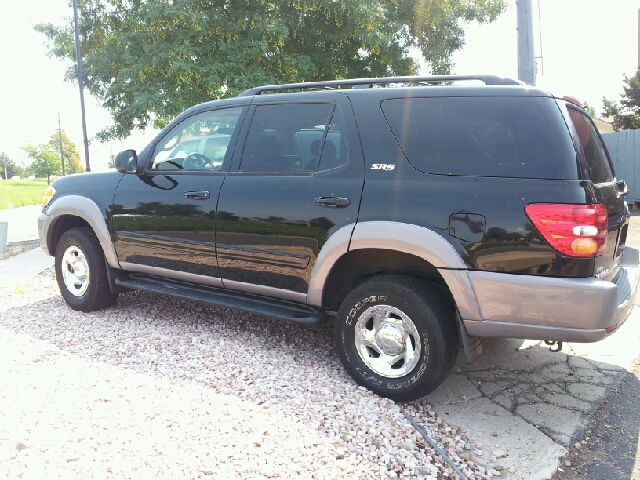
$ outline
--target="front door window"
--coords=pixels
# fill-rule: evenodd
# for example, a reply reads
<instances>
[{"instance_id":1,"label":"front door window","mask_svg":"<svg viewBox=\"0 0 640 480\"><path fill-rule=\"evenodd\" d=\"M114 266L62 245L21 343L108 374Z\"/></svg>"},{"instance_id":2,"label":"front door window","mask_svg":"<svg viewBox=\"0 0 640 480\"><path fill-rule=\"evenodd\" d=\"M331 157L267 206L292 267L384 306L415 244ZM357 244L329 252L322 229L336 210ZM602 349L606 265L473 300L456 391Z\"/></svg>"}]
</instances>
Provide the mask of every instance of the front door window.
<instances>
[{"instance_id":1,"label":"front door window","mask_svg":"<svg viewBox=\"0 0 640 480\"><path fill-rule=\"evenodd\" d=\"M242 107L236 107L206 112L196 115L180 124L156 146L151 162L151 170L215 171L219 171L224 161L228 160L227 151L230 140L242 111Z\"/></svg>"}]
</instances>

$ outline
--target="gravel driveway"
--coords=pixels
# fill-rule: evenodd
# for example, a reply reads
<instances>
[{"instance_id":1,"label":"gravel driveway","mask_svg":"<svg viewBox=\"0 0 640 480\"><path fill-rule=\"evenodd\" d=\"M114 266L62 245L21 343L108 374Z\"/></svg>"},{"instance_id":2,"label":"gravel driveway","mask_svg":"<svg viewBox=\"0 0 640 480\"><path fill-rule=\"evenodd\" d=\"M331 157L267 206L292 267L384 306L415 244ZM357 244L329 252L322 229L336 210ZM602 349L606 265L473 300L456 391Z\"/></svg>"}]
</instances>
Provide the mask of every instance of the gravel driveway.
<instances>
[{"instance_id":1,"label":"gravel driveway","mask_svg":"<svg viewBox=\"0 0 640 480\"><path fill-rule=\"evenodd\" d=\"M0 299L0 342L5 346L0 353L0 478L149 478L155 476L178 478L439 478L456 477L401 414L401 406L418 421L471 479L484 479L501 474L461 459L466 449L480 447L440 420L425 400L400 406L356 386L344 371L335 352L330 327L313 329L140 292L124 293L113 308L90 314L71 311L61 299L51 270Z\"/></svg>"}]
</instances>

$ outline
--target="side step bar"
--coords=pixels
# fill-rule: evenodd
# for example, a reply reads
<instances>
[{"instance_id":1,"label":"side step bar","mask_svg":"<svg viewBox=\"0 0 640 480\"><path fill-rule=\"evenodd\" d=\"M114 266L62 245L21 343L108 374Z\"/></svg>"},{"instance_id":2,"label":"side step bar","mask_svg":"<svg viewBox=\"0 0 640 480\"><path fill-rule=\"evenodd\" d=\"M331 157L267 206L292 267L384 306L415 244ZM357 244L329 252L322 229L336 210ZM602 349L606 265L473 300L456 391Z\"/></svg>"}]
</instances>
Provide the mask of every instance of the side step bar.
<instances>
[{"instance_id":1,"label":"side step bar","mask_svg":"<svg viewBox=\"0 0 640 480\"><path fill-rule=\"evenodd\" d=\"M311 326L325 324L328 318L324 312L313 307L286 301L212 287L182 282L139 274L120 274L115 278L115 284L123 287L151 292L195 301L213 306L238 310L253 314L261 315L288 322Z\"/></svg>"}]
</instances>

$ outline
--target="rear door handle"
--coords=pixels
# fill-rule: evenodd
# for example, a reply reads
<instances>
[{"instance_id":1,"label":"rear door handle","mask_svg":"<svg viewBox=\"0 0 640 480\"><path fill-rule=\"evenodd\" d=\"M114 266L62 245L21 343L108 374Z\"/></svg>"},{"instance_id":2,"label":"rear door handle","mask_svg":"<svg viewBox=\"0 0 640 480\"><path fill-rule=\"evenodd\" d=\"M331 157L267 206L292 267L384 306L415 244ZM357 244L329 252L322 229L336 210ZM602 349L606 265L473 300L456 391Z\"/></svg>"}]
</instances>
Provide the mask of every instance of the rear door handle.
<instances>
[{"instance_id":1,"label":"rear door handle","mask_svg":"<svg viewBox=\"0 0 640 480\"><path fill-rule=\"evenodd\" d=\"M332 208L342 208L346 207L350 204L350 200L348 198L344 197L326 196L328 197L316 197L314 203L319 206L323 207Z\"/></svg>"},{"instance_id":2,"label":"rear door handle","mask_svg":"<svg viewBox=\"0 0 640 480\"><path fill-rule=\"evenodd\" d=\"M209 191L194 190L192 191L188 191L184 193L184 197L191 199L202 200L209 199L210 195Z\"/></svg>"}]
</instances>

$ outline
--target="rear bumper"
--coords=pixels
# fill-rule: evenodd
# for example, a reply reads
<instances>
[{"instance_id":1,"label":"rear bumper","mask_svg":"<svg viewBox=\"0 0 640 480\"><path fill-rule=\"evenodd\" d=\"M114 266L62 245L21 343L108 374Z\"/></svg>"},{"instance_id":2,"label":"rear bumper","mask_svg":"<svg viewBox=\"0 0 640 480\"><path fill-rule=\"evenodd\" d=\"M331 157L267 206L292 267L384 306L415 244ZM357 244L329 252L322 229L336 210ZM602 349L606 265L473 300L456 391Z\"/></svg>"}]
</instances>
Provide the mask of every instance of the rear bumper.
<instances>
[{"instance_id":1,"label":"rear bumper","mask_svg":"<svg viewBox=\"0 0 640 480\"><path fill-rule=\"evenodd\" d=\"M490 272L468 272L469 279L474 289L482 320L464 320L468 335L486 337L491 336L575 342L595 342L608 336L624 323L633 307L638 288L638 250L626 247L620 261L620 269L612 281L590 278L568 279L506 274Z\"/></svg>"}]
</instances>

